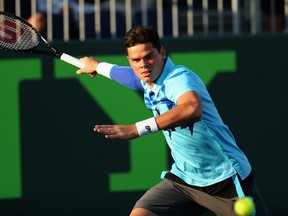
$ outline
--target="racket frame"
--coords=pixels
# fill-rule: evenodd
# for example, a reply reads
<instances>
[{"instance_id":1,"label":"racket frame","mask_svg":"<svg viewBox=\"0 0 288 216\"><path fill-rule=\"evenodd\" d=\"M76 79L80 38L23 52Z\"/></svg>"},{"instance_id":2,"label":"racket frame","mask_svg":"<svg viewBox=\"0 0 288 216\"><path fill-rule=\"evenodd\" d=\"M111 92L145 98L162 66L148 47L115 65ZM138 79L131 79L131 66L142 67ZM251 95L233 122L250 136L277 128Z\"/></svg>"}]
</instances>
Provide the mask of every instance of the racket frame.
<instances>
[{"instance_id":1,"label":"racket frame","mask_svg":"<svg viewBox=\"0 0 288 216\"><path fill-rule=\"evenodd\" d=\"M11 49L0 45L0 49L7 51L18 52L23 53L36 54L50 56L59 58L59 59L75 66L79 68L83 68L85 64L78 59L72 56L62 52L57 49L42 36L34 26L27 21L21 17L17 16L14 14L2 11L0 11L0 15L7 16L19 21L31 28L36 34L37 35L38 43L33 47L29 49ZM50 52L42 50L37 50L37 48L41 43L42 42L53 52Z\"/></svg>"}]
</instances>

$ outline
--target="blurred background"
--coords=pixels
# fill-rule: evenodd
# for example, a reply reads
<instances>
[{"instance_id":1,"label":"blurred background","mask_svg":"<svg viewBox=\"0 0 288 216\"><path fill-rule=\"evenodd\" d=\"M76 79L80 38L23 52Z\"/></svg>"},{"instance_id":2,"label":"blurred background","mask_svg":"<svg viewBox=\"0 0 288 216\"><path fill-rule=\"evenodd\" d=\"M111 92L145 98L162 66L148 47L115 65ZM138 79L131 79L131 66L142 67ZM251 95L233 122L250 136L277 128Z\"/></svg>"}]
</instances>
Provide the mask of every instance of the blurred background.
<instances>
[{"instance_id":1,"label":"blurred background","mask_svg":"<svg viewBox=\"0 0 288 216\"><path fill-rule=\"evenodd\" d=\"M77 57L92 56L99 60L124 65L128 65L122 41L125 32L135 25L152 25L158 32L164 45L175 64L182 64L190 68L202 77L223 119L232 131L239 146L247 155L253 167L260 191L266 203L271 215L284 215L286 211L286 195L288 190L285 184L287 141L286 135L288 116L286 98L288 74L287 54L288 42L288 0L103 0L0 0L0 11L7 11L23 17L36 27L45 38L62 51ZM55 58L33 55L0 52L1 77L0 86L0 216L97 215L128 215L136 200L150 187L159 182L161 171L168 170L172 162L169 150L160 132L130 141L108 140L92 131L94 124L130 124L151 116L150 112L145 108L141 94L125 88L103 77L98 76L94 79L84 76L75 76L76 68Z\"/></svg>"},{"instance_id":2,"label":"blurred background","mask_svg":"<svg viewBox=\"0 0 288 216\"><path fill-rule=\"evenodd\" d=\"M37 27L41 33L47 37L49 41L58 40L68 41L72 39L83 41L89 39L96 39L109 38L111 39L122 38L126 31L134 25L152 25L157 29L161 37L171 37L175 38L199 36L216 36L251 34L284 33L288 31L288 0L161 0L71 0L0 0L0 10L8 11L14 13L27 19Z\"/></svg>"}]
</instances>

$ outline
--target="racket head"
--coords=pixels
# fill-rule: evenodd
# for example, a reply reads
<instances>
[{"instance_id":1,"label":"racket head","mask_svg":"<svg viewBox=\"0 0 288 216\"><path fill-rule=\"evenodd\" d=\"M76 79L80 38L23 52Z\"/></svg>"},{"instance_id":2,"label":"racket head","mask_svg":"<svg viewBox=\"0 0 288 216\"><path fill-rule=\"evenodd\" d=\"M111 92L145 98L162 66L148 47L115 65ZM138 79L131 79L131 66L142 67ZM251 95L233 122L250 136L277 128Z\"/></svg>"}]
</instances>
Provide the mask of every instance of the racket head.
<instances>
[{"instance_id":1,"label":"racket head","mask_svg":"<svg viewBox=\"0 0 288 216\"><path fill-rule=\"evenodd\" d=\"M29 52L33 49L37 47L39 45L41 36L34 26L33 26L28 22L24 19L13 14L1 11L0 12L0 49L7 51L24 52Z\"/></svg>"}]
</instances>

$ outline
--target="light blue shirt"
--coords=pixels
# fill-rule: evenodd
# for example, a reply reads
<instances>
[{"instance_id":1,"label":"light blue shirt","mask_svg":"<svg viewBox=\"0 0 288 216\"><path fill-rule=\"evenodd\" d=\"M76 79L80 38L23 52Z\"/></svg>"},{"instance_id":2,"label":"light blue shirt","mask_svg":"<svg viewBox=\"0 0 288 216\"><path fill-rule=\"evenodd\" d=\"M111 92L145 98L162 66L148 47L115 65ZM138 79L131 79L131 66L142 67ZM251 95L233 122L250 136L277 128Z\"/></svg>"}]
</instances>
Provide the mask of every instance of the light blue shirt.
<instances>
[{"instance_id":1,"label":"light blue shirt","mask_svg":"<svg viewBox=\"0 0 288 216\"><path fill-rule=\"evenodd\" d=\"M232 134L229 129L223 122L211 98L203 81L193 72L187 68L181 65L175 66L169 57L167 59L163 72L154 85L153 89L150 89L145 82L141 81L144 91L144 100L147 108L151 110L156 117L168 111L177 105L177 101L180 96L189 91L194 91L199 95L203 108L201 120L189 125L181 126L162 131L170 148L174 163L170 171L179 177L187 183L191 185L200 186L208 186L226 179L238 173L242 179L246 178L251 171L251 167L247 158L243 152L238 147ZM118 76L114 76L111 72L111 78L121 83ZM131 85L135 87L135 76ZM120 70L117 65L115 71ZM124 84L129 87L128 83Z\"/></svg>"}]
</instances>

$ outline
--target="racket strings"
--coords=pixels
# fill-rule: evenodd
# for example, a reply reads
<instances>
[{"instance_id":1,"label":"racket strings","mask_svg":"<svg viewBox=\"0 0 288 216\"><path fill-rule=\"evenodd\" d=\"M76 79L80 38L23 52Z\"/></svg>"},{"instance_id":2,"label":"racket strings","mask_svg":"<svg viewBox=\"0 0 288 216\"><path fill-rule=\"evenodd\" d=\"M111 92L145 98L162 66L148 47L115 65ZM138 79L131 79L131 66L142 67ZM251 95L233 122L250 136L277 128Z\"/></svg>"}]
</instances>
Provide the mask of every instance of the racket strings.
<instances>
[{"instance_id":1,"label":"racket strings","mask_svg":"<svg viewBox=\"0 0 288 216\"><path fill-rule=\"evenodd\" d=\"M5 49L16 50L14 51L28 50L38 46L39 42L39 37L38 35L33 28L25 23L19 19L2 14L0 14L0 47Z\"/></svg>"}]
</instances>

